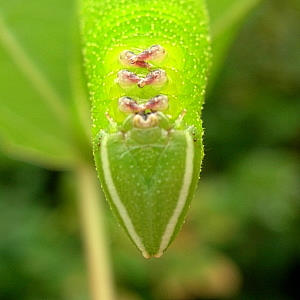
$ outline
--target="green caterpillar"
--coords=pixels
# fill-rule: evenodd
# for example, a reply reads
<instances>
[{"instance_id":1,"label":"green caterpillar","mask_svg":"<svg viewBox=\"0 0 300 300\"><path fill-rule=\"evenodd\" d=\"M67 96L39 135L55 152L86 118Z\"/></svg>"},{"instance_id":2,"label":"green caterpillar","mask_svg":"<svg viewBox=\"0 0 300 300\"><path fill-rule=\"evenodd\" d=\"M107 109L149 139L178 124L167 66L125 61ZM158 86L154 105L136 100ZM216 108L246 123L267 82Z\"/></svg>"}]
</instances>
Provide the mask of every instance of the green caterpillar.
<instances>
[{"instance_id":1,"label":"green caterpillar","mask_svg":"<svg viewBox=\"0 0 300 300\"><path fill-rule=\"evenodd\" d=\"M82 30L85 46L84 55L92 106L94 153L98 173L103 189L113 211L133 242L146 258L161 256L170 244L182 226L189 205L198 181L203 154L202 137L203 130L200 117L207 79L207 73L210 60L210 47L206 11L203 1L161 1L135 0L131 1L113 0L83 0L82 14L83 18Z\"/></svg>"}]
</instances>

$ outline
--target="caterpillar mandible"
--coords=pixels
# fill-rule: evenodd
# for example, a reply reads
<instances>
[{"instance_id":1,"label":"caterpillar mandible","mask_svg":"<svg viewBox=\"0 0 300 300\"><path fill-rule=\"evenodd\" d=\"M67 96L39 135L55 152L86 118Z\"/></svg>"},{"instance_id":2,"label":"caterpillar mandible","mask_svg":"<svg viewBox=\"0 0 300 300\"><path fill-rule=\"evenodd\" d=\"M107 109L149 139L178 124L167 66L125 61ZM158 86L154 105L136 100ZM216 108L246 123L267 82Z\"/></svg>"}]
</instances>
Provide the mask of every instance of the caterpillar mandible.
<instances>
[{"instance_id":1,"label":"caterpillar mandible","mask_svg":"<svg viewBox=\"0 0 300 300\"><path fill-rule=\"evenodd\" d=\"M201 113L210 61L210 45L207 16L204 1L180 0L159 1L155 0L82 0L82 31L84 42L84 57L90 95L92 101L93 147L95 161L102 187L112 210L136 247L140 250L145 258L160 257L166 250L181 228L198 181L203 154Z\"/></svg>"}]
</instances>

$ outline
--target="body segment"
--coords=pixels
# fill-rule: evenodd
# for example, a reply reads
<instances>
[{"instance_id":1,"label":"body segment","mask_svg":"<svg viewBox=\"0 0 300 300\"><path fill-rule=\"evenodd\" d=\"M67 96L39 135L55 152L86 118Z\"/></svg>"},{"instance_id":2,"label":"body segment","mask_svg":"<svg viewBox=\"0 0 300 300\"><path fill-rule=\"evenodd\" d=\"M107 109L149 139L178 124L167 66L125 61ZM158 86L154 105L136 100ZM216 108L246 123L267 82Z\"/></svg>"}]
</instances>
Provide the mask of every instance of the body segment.
<instances>
[{"instance_id":1,"label":"body segment","mask_svg":"<svg viewBox=\"0 0 300 300\"><path fill-rule=\"evenodd\" d=\"M96 155L99 161L100 175L104 184L104 188L109 199L113 210L119 215L123 225L133 241L142 252L145 257L161 256L180 227L187 208L193 195L197 183L202 155L201 146L201 140L194 142L192 130L178 130L174 129L166 130L159 127L155 127L147 129L134 128L126 132L120 132L112 134L103 133L101 140L100 150ZM126 205L122 208L122 199L126 199Z\"/></svg>"}]
</instances>

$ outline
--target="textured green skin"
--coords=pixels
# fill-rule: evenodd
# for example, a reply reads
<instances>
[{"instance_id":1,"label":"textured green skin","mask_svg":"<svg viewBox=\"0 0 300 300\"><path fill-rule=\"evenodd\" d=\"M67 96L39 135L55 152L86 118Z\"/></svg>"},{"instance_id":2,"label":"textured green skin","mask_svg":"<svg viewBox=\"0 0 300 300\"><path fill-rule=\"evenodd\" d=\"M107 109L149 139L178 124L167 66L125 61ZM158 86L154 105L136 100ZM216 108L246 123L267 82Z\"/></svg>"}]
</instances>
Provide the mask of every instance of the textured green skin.
<instances>
[{"instance_id":1,"label":"textured green skin","mask_svg":"<svg viewBox=\"0 0 300 300\"><path fill-rule=\"evenodd\" d=\"M120 52L125 49L131 50L139 49L143 50L154 44L159 44L166 48L168 53L167 58L158 65L167 71L169 82L165 89L158 91L169 95L170 108L168 112L174 120L186 108L188 112L184 119L183 127L193 124L201 132L200 112L203 102L207 78L207 72L210 60L210 50L206 11L202 1L180 1L170 0L166 1L126 0L82 0L83 27L82 29L85 47L84 55L90 93L92 101L93 133L94 138L98 134L100 129L109 128L109 123L105 116L104 112L108 110L112 118L120 124L126 116L117 110L118 98L122 96L133 96L137 95L147 99L157 95L157 91L153 90L149 87L127 91L120 89L114 80L118 71L125 68L118 61ZM138 68L139 73L144 71Z\"/></svg>"},{"instance_id":2,"label":"textured green skin","mask_svg":"<svg viewBox=\"0 0 300 300\"><path fill-rule=\"evenodd\" d=\"M118 212L112 203L104 181L99 152L99 133L102 129L102 134L111 134L109 145L110 161L115 183L119 188L127 208L131 212L130 216L134 221L136 229L142 237L150 254L154 254L158 246L159 237L164 229L164 223L175 205L168 193L174 186L180 187L179 182L182 175L180 164L172 172L170 167L173 160L179 163L182 159L182 155L177 151L181 134L192 125L196 131L198 136L195 148L194 176L187 202L177 224L172 240L183 222L189 203L198 180L203 153L201 137L203 132L200 117L207 79L207 72L210 60L210 47L206 11L202 0L194 1L157 1L135 0L131 1L113 0L82 0L82 29L85 47L84 55L90 93L92 101L93 135L94 139L94 153L99 176L106 195L114 212L118 217ZM168 145L174 145L174 151L165 150L164 155L159 155L160 150L152 146L151 138L145 136L144 143L149 145L134 151L134 156L123 156L122 161L116 153L128 149L128 143L138 146L132 141L124 140L118 128L112 127L105 116L106 111L121 126L126 116L118 110L118 99L122 96L129 96L142 101L153 97L161 93L169 96L169 109L165 112L170 116L171 124L185 108L187 113L180 127L169 138ZM118 71L126 68L119 63L119 55L124 49L138 52L158 43L165 48L167 52L166 58L154 66L167 70L168 82L163 88L157 89L149 86L142 89L135 87L125 90L120 88L115 81ZM148 71L140 69L129 69L144 76ZM137 180L142 185L146 178L147 183L142 189L136 187ZM162 192L159 197L155 194L158 190ZM167 141L155 142L163 145ZM129 176L137 176L133 179L129 180ZM145 160L148 167L143 168ZM146 129L140 129L144 134Z\"/></svg>"},{"instance_id":3,"label":"textured green skin","mask_svg":"<svg viewBox=\"0 0 300 300\"><path fill-rule=\"evenodd\" d=\"M108 149L111 173L116 187L121 199L126 199L122 202L126 204L126 208L131 220L147 251L150 256L154 255L158 252L162 236L169 221L175 209L183 179L183 172L185 165L185 152L186 144L184 135L187 130L194 141L195 155L194 160L193 179L189 191L187 200L178 220L173 234L169 244L170 244L182 226L185 216L196 187L198 180L203 152L201 138L195 131L194 127L184 130L171 129L167 130L157 127L153 128L145 129L134 128L126 132L120 132L109 134L107 147ZM126 231L128 232L113 202L104 179L100 151L95 151L95 155L100 177L104 191L113 211L117 216ZM100 139L100 148L101 146L101 139L108 133L102 132Z\"/></svg>"}]
</instances>

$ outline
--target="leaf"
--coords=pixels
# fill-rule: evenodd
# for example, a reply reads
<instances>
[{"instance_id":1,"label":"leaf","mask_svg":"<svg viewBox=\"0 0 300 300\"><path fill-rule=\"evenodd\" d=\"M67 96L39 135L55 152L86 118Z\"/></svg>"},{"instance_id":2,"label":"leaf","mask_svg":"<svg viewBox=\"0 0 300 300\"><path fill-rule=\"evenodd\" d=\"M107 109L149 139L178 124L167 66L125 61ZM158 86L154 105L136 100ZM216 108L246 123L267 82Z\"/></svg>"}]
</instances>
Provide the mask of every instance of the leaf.
<instances>
[{"instance_id":1,"label":"leaf","mask_svg":"<svg viewBox=\"0 0 300 300\"><path fill-rule=\"evenodd\" d=\"M208 9L210 16L211 20L211 24L213 56L213 64L210 77L210 86L211 88L219 72L226 57L227 52L235 37L245 18L248 14L261 0L207 0Z\"/></svg>"},{"instance_id":2,"label":"leaf","mask_svg":"<svg viewBox=\"0 0 300 300\"><path fill-rule=\"evenodd\" d=\"M0 145L6 152L19 158L32 161L48 167L57 168L71 167L81 156L78 149L78 133L73 131L82 130L82 124L87 120L78 116L78 112L87 113L87 104L84 92L80 94L75 88L83 84L76 84L74 80L77 76L74 70L75 53L80 51L74 44L75 12L75 1L71 0L64 1L56 0L39 1L29 0L13 0L11 1L1 1L0 24L0 79L1 83L0 96Z\"/></svg>"}]
</instances>

